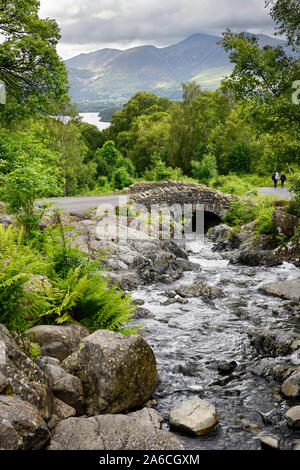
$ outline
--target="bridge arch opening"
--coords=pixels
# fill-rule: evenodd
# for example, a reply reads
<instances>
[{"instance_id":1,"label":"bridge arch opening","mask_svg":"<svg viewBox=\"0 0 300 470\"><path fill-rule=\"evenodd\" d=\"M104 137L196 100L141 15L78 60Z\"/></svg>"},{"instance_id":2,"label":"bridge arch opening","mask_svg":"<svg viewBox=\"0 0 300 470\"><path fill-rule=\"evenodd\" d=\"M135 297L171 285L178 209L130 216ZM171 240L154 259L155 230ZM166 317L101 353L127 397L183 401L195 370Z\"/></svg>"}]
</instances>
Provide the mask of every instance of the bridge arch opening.
<instances>
[{"instance_id":1,"label":"bridge arch opening","mask_svg":"<svg viewBox=\"0 0 300 470\"><path fill-rule=\"evenodd\" d=\"M205 211L204 214L204 234L205 232L206 234L209 229L222 223L222 221L221 217L211 212Z\"/></svg>"},{"instance_id":2,"label":"bridge arch opening","mask_svg":"<svg viewBox=\"0 0 300 470\"><path fill-rule=\"evenodd\" d=\"M212 212L206 211L204 211L204 231L205 235L207 233L209 229L222 223L222 221L221 217L216 214ZM193 211L192 222L192 229L194 233L196 230L196 225L197 211Z\"/></svg>"}]
</instances>

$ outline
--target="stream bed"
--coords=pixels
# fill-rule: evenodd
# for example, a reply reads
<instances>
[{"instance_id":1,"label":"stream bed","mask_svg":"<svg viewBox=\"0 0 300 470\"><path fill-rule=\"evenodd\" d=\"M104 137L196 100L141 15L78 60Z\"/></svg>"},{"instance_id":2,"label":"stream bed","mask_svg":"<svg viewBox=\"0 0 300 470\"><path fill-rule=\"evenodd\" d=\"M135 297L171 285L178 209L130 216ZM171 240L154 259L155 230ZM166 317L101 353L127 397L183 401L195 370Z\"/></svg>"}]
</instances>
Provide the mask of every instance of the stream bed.
<instances>
[{"instance_id":1,"label":"stream bed","mask_svg":"<svg viewBox=\"0 0 300 470\"><path fill-rule=\"evenodd\" d=\"M289 406L279 393L280 385L253 375L250 370L251 365L259 358L257 351L251 346L248 333L257 330L273 330L300 331L299 323L280 307L281 299L264 295L258 291L259 286L267 282L298 278L300 274L300 269L289 263L274 268L264 267L250 267L230 264L225 252L221 254L213 251L213 243L206 238L186 245L190 260L200 265L200 270L185 272L184 277L172 285L158 284L143 286L133 293L133 297L144 300L144 307L154 313L154 318L137 320L134 324L141 324L144 337L155 352L160 383L153 397L158 401L157 410L165 420L163 429L170 430L168 423L169 413L175 403L196 395L215 405L219 418L219 426L216 431L205 436L195 437L172 431L182 442L186 450L223 450L254 450L260 448L258 433L264 431L281 436L281 449L289 449L296 434L289 430L283 417ZM223 293L223 297L208 302L198 298L189 298L187 304L174 303L170 305L161 305L167 298L166 291L183 284L191 284L196 281L200 281L219 288ZM228 376L221 376L218 371L218 364L235 360L237 367L232 380L227 381ZM266 413L274 409L279 411L279 418L275 423L265 426L258 411Z\"/></svg>"}]
</instances>

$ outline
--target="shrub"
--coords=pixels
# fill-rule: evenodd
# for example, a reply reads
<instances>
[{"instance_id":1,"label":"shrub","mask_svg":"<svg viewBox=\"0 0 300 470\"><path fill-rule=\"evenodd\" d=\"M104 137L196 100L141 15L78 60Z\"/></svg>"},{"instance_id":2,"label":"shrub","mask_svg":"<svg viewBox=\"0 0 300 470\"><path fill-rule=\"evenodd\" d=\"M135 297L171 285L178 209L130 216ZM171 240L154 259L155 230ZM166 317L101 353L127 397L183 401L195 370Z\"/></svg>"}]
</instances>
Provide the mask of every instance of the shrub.
<instances>
[{"instance_id":1,"label":"shrub","mask_svg":"<svg viewBox=\"0 0 300 470\"><path fill-rule=\"evenodd\" d=\"M210 181L217 176L217 167L216 158L211 154L206 154L200 162L196 161L192 162L192 172L193 176L197 179L199 183L209 185Z\"/></svg>"},{"instance_id":2,"label":"shrub","mask_svg":"<svg viewBox=\"0 0 300 470\"><path fill-rule=\"evenodd\" d=\"M274 211L274 208L270 207L265 207L260 210L260 211L258 216L256 220L257 222L255 229L256 232L260 234L270 234L275 235L276 229L275 231L275 226L273 222L272 215Z\"/></svg>"},{"instance_id":3,"label":"shrub","mask_svg":"<svg viewBox=\"0 0 300 470\"><path fill-rule=\"evenodd\" d=\"M291 184L290 189L294 194L294 196L289 203L287 210L290 214L295 215L295 216L300 218L300 175L296 174L295 176L291 178Z\"/></svg>"},{"instance_id":4,"label":"shrub","mask_svg":"<svg viewBox=\"0 0 300 470\"><path fill-rule=\"evenodd\" d=\"M134 180L128 173L125 167L121 167L114 171L112 178L112 183L114 188L117 189L121 190L126 187L132 184L133 184Z\"/></svg>"},{"instance_id":5,"label":"shrub","mask_svg":"<svg viewBox=\"0 0 300 470\"><path fill-rule=\"evenodd\" d=\"M166 167L166 165L158 154L154 154L151 158L151 165L146 170L144 174L144 179L147 181L161 181L166 179L177 180L181 179L183 176L181 169L178 168L174 169L170 167Z\"/></svg>"},{"instance_id":6,"label":"shrub","mask_svg":"<svg viewBox=\"0 0 300 470\"><path fill-rule=\"evenodd\" d=\"M218 176L211 182L210 186L213 188L225 193L232 194L240 195L244 195L253 189L252 185L244 181L236 175L232 174L226 176L222 175Z\"/></svg>"},{"instance_id":7,"label":"shrub","mask_svg":"<svg viewBox=\"0 0 300 470\"><path fill-rule=\"evenodd\" d=\"M241 226L251 222L255 220L257 212L254 204L250 202L247 204L241 201L236 201L231 203L229 211L224 218L224 222L228 224L233 227L237 226Z\"/></svg>"},{"instance_id":8,"label":"shrub","mask_svg":"<svg viewBox=\"0 0 300 470\"><path fill-rule=\"evenodd\" d=\"M13 214L21 225L23 225L26 231L29 232L37 228L39 222L47 206L43 203L35 205L35 201L39 198L43 198L53 196L57 196L62 194L62 190L59 184L60 172L50 166L46 166L41 162L37 160L32 161L28 158L20 158L16 164L16 168L6 175L2 175L1 180L0 195L1 199L6 205L6 209L9 214Z\"/></svg>"},{"instance_id":9,"label":"shrub","mask_svg":"<svg viewBox=\"0 0 300 470\"><path fill-rule=\"evenodd\" d=\"M273 206L273 197L264 197L260 196L255 198L244 198L244 200L235 201L230 204L230 209L224 218L224 221L231 226L241 226L249 223L255 220L258 220L261 214L260 227L261 225L261 230L271 229L269 224L270 222L270 214L272 215L274 209ZM263 233L270 233L269 231L267 232L260 232Z\"/></svg>"}]
</instances>

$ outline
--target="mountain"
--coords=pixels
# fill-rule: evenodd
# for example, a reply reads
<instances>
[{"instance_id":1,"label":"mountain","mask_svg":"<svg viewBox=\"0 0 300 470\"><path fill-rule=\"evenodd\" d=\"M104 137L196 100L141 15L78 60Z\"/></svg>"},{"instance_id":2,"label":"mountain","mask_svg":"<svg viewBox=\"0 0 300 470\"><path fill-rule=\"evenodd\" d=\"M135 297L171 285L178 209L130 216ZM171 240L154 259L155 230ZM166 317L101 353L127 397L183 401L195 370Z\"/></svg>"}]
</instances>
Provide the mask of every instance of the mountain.
<instances>
[{"instance_id":1,"label":"mountain","mask_svg":"<svg viewBox=\"0 0 300 470\"><path fill-rule=\"evenodd\" d=\"M68 72L71 96L74 102L81 103L102 102L125 102L138 91L147 91L175 100L181 98L181 83L193 80L197 81L203 89L216 89L219 85L222 78L231 73L233 67L229 60L228 53L217 43L222 38L215 36L200 34L195 34L176 44L166 47L160 48L150 45L136 47L125 50L111 49L104 49L90 53L82 54L65 61ZM260 45L287 46L284 41L261 34L258 37Z\"/></svg>"}]
</instances>

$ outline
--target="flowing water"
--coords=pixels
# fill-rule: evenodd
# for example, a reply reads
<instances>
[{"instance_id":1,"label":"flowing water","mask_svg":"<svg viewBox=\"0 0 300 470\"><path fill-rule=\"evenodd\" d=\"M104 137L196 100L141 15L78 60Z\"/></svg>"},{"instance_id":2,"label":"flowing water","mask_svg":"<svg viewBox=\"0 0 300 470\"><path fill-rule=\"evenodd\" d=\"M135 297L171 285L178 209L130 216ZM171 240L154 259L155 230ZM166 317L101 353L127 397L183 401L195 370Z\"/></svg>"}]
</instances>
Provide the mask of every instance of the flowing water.
<instances>
[{"instance_id":1,"label":"flowing water","mask_svg":"<svg viewBox=\"0 0 300 470\"><path fill-rule=\"evenodd\" d=\"M268 282L297 278L300 274L300 269L289 263L274 268L231 265L227 259L212 250L213 245L208 239L203 241L193 242L186 247L190 252L190 260L200 265L200 271L186 272L183 278L170 286L159 284L140 288L133 297L145 300L144 306L155 314L154 318L140 320L136 323L142 324L145 338L152 348L156 356L158 371L161 382L154 396L158 403L157 409L165 419L164 429L169 430L168 423L169 412L176 402L195 395L208 401L216 406L219 417L219 426L216 431L206 436L196 437L176 433L186 449L245 449L259 449L260 445L255 424L263 431L274 433L282 438L282 448L288 448L294 436L288 429L283 418L277 424L269 426L264 425L257 410L265 413L275 408L284 413L288 408L287 403L278 397L279 385L253 375L249 368L258 355L250 343L248 333L257 329L280 329L299 332L299 325L279 306L281 299L264 295L257 291L260 285ZM185 305L177 303L166 306L160 304L167 299L163 292L181 284L191 284L198 280L220 288L225 296L208 303L199 298L193 298ZM233 380L223 384L218 381L226 379L218 373L217 364L234 360L238 365Z\"/></svg>"}]
</instances>

